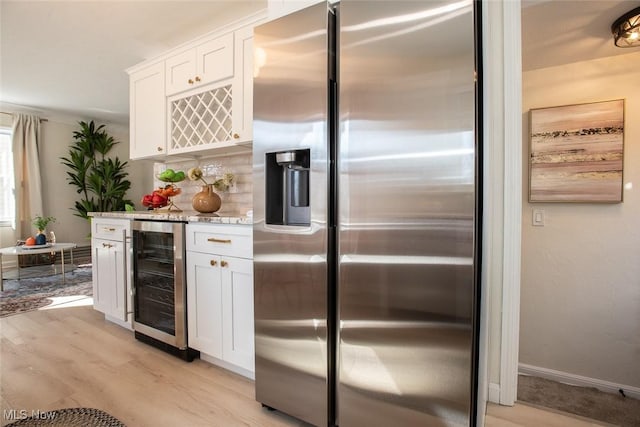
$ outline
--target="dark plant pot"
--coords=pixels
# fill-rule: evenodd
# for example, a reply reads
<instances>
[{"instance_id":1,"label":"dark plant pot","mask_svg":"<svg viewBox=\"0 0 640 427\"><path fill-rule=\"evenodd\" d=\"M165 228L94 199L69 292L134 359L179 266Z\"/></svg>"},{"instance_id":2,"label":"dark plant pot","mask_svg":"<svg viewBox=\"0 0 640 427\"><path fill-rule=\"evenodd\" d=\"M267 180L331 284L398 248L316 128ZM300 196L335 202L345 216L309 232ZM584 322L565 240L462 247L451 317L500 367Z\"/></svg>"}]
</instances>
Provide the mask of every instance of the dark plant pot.
<instances>
[{"instance_id":1,"label":"dark plant pot","mask_svg":"<svg viewBox=\"0 0 640 427\"><path fill-rule=\"evenodd\" d=\"M47 243L46 235L43 233L41 232L35 236L36 244L37 245L43 245Z\"/></svg>"}]
</instances>

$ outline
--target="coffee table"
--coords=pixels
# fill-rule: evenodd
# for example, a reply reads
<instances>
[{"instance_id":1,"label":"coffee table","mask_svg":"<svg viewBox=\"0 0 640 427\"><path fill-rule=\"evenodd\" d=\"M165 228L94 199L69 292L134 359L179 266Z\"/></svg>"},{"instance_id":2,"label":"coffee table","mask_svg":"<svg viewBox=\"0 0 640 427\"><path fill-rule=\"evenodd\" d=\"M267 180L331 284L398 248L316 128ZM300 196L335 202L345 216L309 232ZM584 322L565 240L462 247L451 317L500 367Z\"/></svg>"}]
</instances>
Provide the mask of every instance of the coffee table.
<instances>
[{"instance_id":1,"label":"coffee table","mask_svg":"<svg viewBox=\"0 0 640 427\"><path fill-rule=\"evenodd\" d=\"M69 249L71 258L71 264L73 264L73 249L77 247L77 244L73 243L53 243L45 247L30 248L23 246L15 246L0 248L0 291L4 290L3 289L2 264L2 255L17 255L38 254L56 252L61 252L61 271L63 284L65 281L65 268L64 251Z\"/></svg>"}]
</instances>

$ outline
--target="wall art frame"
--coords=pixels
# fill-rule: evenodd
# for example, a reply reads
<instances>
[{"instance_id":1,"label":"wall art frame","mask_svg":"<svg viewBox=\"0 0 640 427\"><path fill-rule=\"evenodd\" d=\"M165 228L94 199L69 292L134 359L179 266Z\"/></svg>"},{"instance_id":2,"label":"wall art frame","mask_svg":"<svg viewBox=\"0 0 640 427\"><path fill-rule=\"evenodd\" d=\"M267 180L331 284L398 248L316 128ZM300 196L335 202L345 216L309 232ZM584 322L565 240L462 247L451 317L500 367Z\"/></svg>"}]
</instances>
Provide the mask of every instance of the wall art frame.
<instances>
[{"instance_id":1,"label":"wall art frame","mask_svg":"<svg viewBox=\"0 0 640 427\"><path fill-rule=\"evenodd\" d=\"M623 199L624 131L624 99L532 109L529 113L529 202L609 203L621 203Z\"/></svg>"}]
</instances>

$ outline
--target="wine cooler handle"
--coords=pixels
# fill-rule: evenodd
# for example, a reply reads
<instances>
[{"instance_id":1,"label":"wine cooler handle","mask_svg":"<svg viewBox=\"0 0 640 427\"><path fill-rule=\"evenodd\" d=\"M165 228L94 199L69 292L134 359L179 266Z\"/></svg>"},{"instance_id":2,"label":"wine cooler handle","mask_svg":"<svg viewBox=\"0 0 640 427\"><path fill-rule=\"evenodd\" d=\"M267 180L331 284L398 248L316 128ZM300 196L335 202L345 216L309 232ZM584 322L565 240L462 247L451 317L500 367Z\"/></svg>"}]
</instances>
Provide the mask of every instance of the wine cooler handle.
<instances>
[{"instance_id":1,"label":"wine cooler handle","mask_svg":"<svg viewBox=\"0 0 640 427\"><path fill-rule=\"evenodd\" d=\"M124 299L123 310L123 321L127 322L128 314L128 301L129 297L128 292L128 265L127 238L126 233L126 229L122 229L122 240L123 248L122 252L123 260L124 290L123 295Z\"/></svg>"}]
</instances>

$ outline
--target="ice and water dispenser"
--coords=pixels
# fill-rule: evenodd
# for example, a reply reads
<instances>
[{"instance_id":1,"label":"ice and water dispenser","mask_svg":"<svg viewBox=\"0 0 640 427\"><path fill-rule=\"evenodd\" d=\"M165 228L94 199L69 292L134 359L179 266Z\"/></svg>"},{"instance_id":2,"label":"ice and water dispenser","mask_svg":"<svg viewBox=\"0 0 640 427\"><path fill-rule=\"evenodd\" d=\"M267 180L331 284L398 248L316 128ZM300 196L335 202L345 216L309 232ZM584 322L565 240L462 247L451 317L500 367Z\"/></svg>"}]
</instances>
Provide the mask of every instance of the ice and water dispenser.
<instances>
[{"instance_id":1,"label":"ice and water dispenser","mask_svg":"<svg viewBox=\"0 0 640 427\"><path fill-rule=\"evenodd\" d=\"M266 220L267 224L283 225L306 226L310 225L310 214L309 197L310 185L309 181L310 173L310 149L293 150L266 153Z\"/></svg>"}]
</instances>

